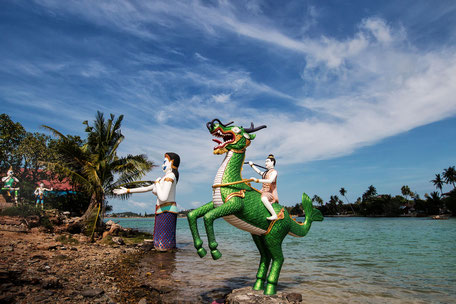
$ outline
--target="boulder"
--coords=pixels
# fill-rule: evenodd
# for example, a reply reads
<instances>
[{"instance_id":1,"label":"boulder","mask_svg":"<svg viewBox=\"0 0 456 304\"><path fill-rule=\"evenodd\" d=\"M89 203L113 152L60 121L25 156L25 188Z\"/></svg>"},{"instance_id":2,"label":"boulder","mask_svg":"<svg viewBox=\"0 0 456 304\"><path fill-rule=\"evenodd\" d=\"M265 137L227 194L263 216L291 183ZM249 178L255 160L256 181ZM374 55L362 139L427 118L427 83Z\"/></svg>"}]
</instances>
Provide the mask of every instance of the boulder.
<instances>
[{"instance_id":1,"label":"boulder","mask_svg":"<svg viewBox=\"0 0 456 304\"><path fill-rule=\"evenodd\" d=\"M115 222L111 220L110 220L106 222L106 226L111 226L115 224Z\"/></svg>"},{"instance_id":2,"label":"boulder","mask_svg":"<svg viewBox=\"0 0 456 304\"><path fill-rule=\"evenodd\" d=\"M119 233L122 229L122 228L119 224L115 224L115 222L111 227L109 231L109 234L112 235L118 235Z\"/></svg>"},{"instance_id":3,"label":"boulder","mask_svg":"<svg viewBox=\"0 0 456 304\"><path fill-rule=\"evenodd\" d=\"M257 303L280 304L296 304L302 302L302 295L295 293L289 293L279 292L275 295L264 295L262 291L258 291L254 290L250 287L246 287L234 290L227 296L226 301L227 304L246 304Z\"/></svg>"}]
</instances>

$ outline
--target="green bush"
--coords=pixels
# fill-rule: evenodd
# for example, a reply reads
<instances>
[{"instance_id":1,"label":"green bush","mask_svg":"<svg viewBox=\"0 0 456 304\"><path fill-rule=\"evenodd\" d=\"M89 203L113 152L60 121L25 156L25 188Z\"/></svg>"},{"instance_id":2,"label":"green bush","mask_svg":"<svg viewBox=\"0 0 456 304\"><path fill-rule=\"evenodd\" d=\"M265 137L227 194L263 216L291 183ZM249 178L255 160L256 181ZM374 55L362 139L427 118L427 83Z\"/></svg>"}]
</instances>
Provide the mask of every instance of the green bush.
<instances>
[{"instance_id":1,"label":"green bush","mask_svg":"<svg viewBox=\"0 0 456 304\"><path fill-rule=\"evenodd\" d=\"M51 231L52 232L54 227L53 224L52 224L47 216L42 216L40 219L40 225L45 228L49 231Z\"/></svg>"},{"instance_id":2,"label":"green bush","mask_svg":"<svg viewBox=\"0 0 456 304\"><path fill-rule=\"evenodd\" d=\"M87 194L80 192L72 193L68 191L66 195L60 195L52 193L47 193L44 202L45 208L50 209L57 209L63 211L68 211L76 214L81 215L86 211L90 203L90 198Z\"/></svg>"},{"instance_id":3,"label":"green bush","mask_svg":"<svg viewBox=\"0 0 456 304\"><path fill-rule=\"evenodd\" d=\"M41 216L41 210L32 205L28 204L20 204L20 205L12 207L7 208L1 211L0 215L9 216L27 217L30 216Z\"/></svg>"}]
</instances>

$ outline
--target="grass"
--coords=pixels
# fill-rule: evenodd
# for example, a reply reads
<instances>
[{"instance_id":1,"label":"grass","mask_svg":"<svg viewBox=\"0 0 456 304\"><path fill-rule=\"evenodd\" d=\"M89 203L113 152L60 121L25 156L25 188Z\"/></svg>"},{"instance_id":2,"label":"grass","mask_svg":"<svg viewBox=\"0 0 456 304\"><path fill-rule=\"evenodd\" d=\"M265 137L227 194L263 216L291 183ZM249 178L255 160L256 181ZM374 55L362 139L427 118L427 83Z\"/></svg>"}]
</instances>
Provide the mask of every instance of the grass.
<instances>
[{"instance_id":1,"label":"grass","mask_svg":"<svg viewBox=\"0 0 456 304\"><path fill-rule=\"evenodd\" d=\"M79 244L79 242L76 238L75 240L71 235L61 235L55 238L56 241L61 243L64 244Z\"/></svg>"}]
</instances>

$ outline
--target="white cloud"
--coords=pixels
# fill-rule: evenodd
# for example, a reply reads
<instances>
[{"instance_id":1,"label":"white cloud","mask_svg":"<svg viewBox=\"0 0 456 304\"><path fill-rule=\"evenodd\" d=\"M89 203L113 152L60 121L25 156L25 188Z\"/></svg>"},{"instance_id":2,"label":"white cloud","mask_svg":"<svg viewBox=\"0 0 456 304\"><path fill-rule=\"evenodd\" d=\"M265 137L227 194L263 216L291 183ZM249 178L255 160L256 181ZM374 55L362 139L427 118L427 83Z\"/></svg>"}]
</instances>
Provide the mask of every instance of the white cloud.
<instances>
[{"instance_id":1,"label":"white cloud","mask_svg":"<svg viewBox=\"0 0 456 304\"><path fill-rule=\"evenodd\" d=\"M222 94L212 95L213 100L218 103L225 103L230 101L231 94L227 94L221 93Z\"/></svg>"},{"instance_id":2,"label":"white cloud","mask_svg":"<svg viewBox=\"0 0 456 304\"><path fill-rule=\"evenodd\" d=\"M190 204L193 208L197 208L203 205L203 203L198 201L194 201L196 202L191 202Z\"/></svg>"},{"instance_id":3,"label":"white cloud","mask_svg":"<svg viewBox=\"0 0 456 304\"><path fill-rule=\"evenodd\" d=\"M207 61L210 60L197 52L194 54L194 55L196 59L200 60L201 61Z\"/></svg>"},{"instance_id":4,"label":"white cloud","mask_svg":"<svg viewBox=\"0 0 456 304\"><path fill-rule=\"evenodd\" d=\"M132 200L128 200L126 203L134 207L144 209L148 209L150 208L150 204L145 203L143 202Z\"/></svg>"}]
</instances>

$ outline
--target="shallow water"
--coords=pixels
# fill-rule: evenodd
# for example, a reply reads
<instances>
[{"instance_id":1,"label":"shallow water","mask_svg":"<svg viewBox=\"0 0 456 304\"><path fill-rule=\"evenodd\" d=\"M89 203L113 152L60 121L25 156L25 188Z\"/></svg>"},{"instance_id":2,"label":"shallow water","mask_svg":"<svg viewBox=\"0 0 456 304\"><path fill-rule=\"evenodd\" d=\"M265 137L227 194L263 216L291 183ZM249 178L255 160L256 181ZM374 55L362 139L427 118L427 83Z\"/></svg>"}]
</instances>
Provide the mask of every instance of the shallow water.
<instances>
[{"instance_id":1,"label":"shallow water","mask_svg":"<svg viewBox=\"0 0 456 304\"><path fill-rule=\"evenodd\" d=\"M308 235L303 238L287 237L283 244L285 260L279 280L278 291L299 292L311 303L339 303L343 302L376 303L456 303L456 219L442 220L432 220L428 218L327 218L322 222L314 223ZM216 261L212 260L209 253L203 260L196 254L186 219L178 219L177 234L177 245L180 250L175 253L173 279L181 283L176 286L180 293L189 299L211 299L233 289L253 285L259 260L259 254L251 238L250 234L235 228L221 219L216 220L214 227L222 258ZM144 231L153 232L154 218L119 219L112 219L125 227L137 228ZM205 236L202 220L199 220L200 235ZM204 245L207 250L207 239Z\"/></svg>"}]
</instances>

